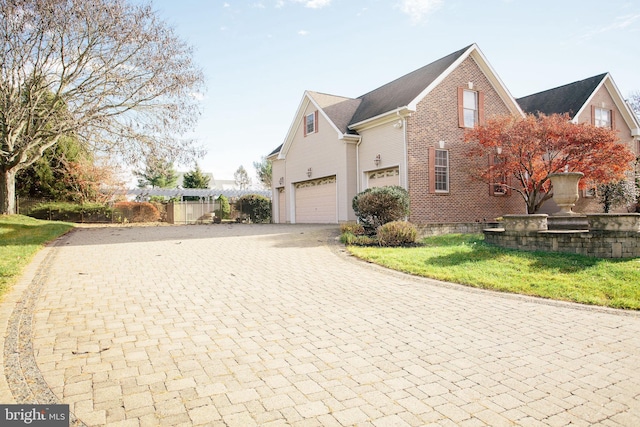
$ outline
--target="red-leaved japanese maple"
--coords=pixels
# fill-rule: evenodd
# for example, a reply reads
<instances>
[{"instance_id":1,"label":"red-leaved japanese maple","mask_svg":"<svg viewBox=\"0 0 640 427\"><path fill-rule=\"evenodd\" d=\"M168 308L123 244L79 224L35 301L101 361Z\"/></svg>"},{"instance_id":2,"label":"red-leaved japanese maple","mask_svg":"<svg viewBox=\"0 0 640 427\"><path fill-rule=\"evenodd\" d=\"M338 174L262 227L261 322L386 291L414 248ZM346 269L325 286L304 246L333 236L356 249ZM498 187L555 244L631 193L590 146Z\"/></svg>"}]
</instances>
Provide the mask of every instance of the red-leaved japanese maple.
<instances>
[{"instance_id":1,"label":"red-leaved japanese maple","mask_svg":"<svg viewBox=\"0 0 640 427\"><path fill-rule=\"evenodd\" d=\"M628 147L620 142L616 131L584 123L576 124L571 122L568 114L538 115L529 114L524 117L504 116L497 116L488 120L486 125L466 130L464 138L465 142L472 143L467 155L488 160L478 162L487 166L480 166L474 172L478 178L485 182L518 192L523 197L529 214L536 213L547 199L553 197L549 174L567 171L584 173L584 177L580 182L581 187L617 181L625 178L625 172L630 169L634 156Z\"/></svg>"}]
</instances>

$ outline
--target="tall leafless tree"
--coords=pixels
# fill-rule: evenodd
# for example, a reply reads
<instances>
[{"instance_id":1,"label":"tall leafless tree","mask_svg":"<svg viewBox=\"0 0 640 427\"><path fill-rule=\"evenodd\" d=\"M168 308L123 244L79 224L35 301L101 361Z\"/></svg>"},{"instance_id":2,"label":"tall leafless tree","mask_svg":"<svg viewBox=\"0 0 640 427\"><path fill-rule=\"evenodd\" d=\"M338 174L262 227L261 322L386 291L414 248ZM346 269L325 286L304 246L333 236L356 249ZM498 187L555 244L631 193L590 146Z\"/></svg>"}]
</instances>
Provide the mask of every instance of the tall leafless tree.
<instances>
[{"instance_id":1,"label":"tall leafless tree","mask_svg":"<svg viewBox=\"0 0 640 427\"><path fill-rule=\"evenodd\" d=\"M204 87L203 74L193 61L192 50L158 17L149 4L134 5L121 0L0 0L0 37L3 43L0 53L0 213L15 213L15 176L17 171L32 164L64 135L73 135L94 152L102 153L134 165L151 155L186 162L203 155L203 151L195 142L183 137L194 125L200 113L198 99Z\"/></svg>"}]
</instances>

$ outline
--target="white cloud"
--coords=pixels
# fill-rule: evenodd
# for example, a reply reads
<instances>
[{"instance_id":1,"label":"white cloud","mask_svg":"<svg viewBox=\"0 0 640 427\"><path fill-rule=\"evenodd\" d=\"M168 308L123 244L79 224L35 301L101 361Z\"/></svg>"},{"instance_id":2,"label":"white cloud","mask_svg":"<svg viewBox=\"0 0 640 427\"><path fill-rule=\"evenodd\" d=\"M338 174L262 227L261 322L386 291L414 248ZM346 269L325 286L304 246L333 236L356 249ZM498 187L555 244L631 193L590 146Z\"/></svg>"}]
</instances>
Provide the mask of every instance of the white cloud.
<instances>
[{"instance_id":1,"label":"white cloud","mask_svg":"<svg viewBox=\"0 0 640 427\"><path fill-rule=\"evenodd\" d=\"M613 23L604 26L593 30L581 36L580 39L587 40L593 38L594 36L612 31L630 29L628 30L634 31L631 27L635 22L640 20L640 14L636 14L634 15L627 15L616 17Z\"/></svg>"},{"instance_id":2,"label":"white cloud","mask_svg":"<svg viewBox=\"0 0 640 427\"><path fill-rule=\"evenodd\" d=\"M254 3L252 6L252 7L260 9L264 9L266 8L264 4L261 2L257 2L259 3Z\"/></svg>"},{"instance_id":3,"label":"white cloud","mask_svg":"<svg viewBox=\"0 0 640 427\"><path fill-rule=\"evenodd\" d=\"M401 0L397 7L404 13L410 16L413 23L420 23L426 16L439 8L443 2L443 0Z\"/></svg>"},{"instance_id":4,"label":"white cloud","mask_svg":"<svg viewBox=\"0 0 640 427\"><path fill-rule=\"evenodd\" d=\"M298 34L302 36L306 36L310 33L309 32L305 30L302 30L298 31Z\"/></svg>"},{"instance_id":5,"label":"white cloud","mask_svg":"<svg viewBox=\"0 0 640 427\"><path fill-rule=\"evenodd\" d=\"M277 0L275 7L277 8L281 8L284 7L285 3L284 0Z\"/></svg>"},{"instance_id":6,"label":"white cloud","mask_svg":"<svg viewBox=\"0 0 640 427\"><path fill-rule=\"evenodd\" d=\"M325 6L329 6L332 0L293 0L297 3L304 3L306 7L315 9L319 9L325 7Z\"/></svg>"},{"instance_id":7,"label":"white cloud","mask_svg":"<svg viewBox=\"0 0 640 427\"><path fill-rule=\"evenodd\" d=\"M230 4L226 2L223 4L224 9L225 8L229 8L230 6Z\"/></svg>"}]
</instances>

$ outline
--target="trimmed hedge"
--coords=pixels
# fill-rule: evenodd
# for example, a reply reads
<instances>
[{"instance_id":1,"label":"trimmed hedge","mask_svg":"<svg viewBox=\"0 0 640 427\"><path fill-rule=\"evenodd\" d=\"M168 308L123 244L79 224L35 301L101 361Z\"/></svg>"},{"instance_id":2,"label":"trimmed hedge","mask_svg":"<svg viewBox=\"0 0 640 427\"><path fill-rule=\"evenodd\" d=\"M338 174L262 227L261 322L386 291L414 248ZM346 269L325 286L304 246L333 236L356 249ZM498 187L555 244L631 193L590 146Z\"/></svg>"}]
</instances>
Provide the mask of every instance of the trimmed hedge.
<instances>
[{"instance_id":1,"label":"trimmed hedge","mask_svg":"<svg viewBox=\"0 0 640 427\"><path fill-rule=\"evenodd\" d=\"M389 222L401 220L409 214L409 196L407 191L403 188L399 186L387 186L370 188L356 195L352 202L353 209L358 220L371 235L381 226Z\"/></svg>"},{"instance_id":2,"label":"trimmed hedge","mask_svg":"<svg viewBox=\"0 0 640 427\"><path fill-rule=\"evenodd\" d=\"M134 223L149 222L156 222L160 220L160 214L157 208L152 204L148 202L119 202L114 205L114 219L118 222L130 222Z\"/></svg>"},{"instance_id":3,"label":"trimmed hedge","mask_svg":"<svg viewBox=\"0 0 640 427\"><path fill-rule=\"evenodd\" d=\"M106 205L94 203L79 204L64 202L48 202L38 204L29 210L27 216L38 219L45 220L64 221L78 223L93 222L98 223L111 222L113 217L113 210Z\"/></svg>"}]
</instances>

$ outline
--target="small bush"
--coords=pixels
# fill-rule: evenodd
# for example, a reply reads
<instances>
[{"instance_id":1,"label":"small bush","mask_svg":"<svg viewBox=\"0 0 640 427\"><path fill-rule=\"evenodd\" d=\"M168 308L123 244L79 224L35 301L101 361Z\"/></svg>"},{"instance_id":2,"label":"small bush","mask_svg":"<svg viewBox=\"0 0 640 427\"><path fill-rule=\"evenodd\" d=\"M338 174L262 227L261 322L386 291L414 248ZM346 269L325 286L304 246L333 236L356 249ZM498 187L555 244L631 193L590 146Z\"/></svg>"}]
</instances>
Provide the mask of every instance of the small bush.
<instances>
[{"instance_id":1,"label":"small bush","mask_svg":"<svg viewBox=\"0 0 640 427\"><path fill-rule=\"evenodd\" d=\"M116 213L115 217L118 222L133 222L137 223L142 222L157 222L160 218L160 214L157 208L152 204L148 202L119 202L114 205L114 210Z\"/></svg>"},{"instance_id":2,"label":"small bush","mask_svg":"<svg viewBox=\"0 0 640 427\"><path fill-rule=\"evenodd\" d=\"M409 212L409 198L408 193L404 188L397 186L387 186L370 188L356 195L352 202L353 209L361 224L371 233L375 232L379 227L389 222L401 220L407 216Z\"/></svg>"},{"instance_id":3,"label":"small bush","mask_svg":"<svg viewBox=\"0 0 640 427\"><path fill-rule=\"evenodd\" d=\"M417 228L411 223L404 221L394 221L385 224L378 228L377 233L378 243L382 246L398 246L409 245L415 243L418 235Z\"/></svg>"},{"instance_id":4,"label":"small bush","mask_svg":"<svg viewBox=\"0 0 640 427\"><path fill-rule=\"evenodd\" d=\"M365 246L372 246L378 244L376 238L365 235L356 235L348 231L340 235L340 242L346 245Z\"/></svg>"},{"instance_id":5,"label":"small bush","mask_svg":"<svg viewBox=\"0 0 640 427\"><path fill-rule=\"evenodd\" d=\"M222 219L229 219L230 217L231 208L228 199L223 195L219 195L218 199L220 206L220 207L216 213L217 217L221 218Z\"/></svg>"},{"instance_id":6,"label":"small bush","mask_svg":"<svg viewBox=\"0 0 640 427\"><path fill-rule=\"evenodd\" d=\"M350 233L354 235L363 235L365 234L365 230L363 226L360 224L351 222L349 223L344 223L340 224L340 230L341 234L348 233Z\"/></svg>"},{"instance_id":7,"label":"small bush","mask_svg":"<svg viewBox=\"0 0 640 427\"><path fill-rule=\"evenodd\" d=\"M261 223L270 222L271 218L271 202L269 198L255 194L243 195L237 200L236 205L237 210L242 214L247 215L252 223Z\"/></svg>"}]
</instances>

